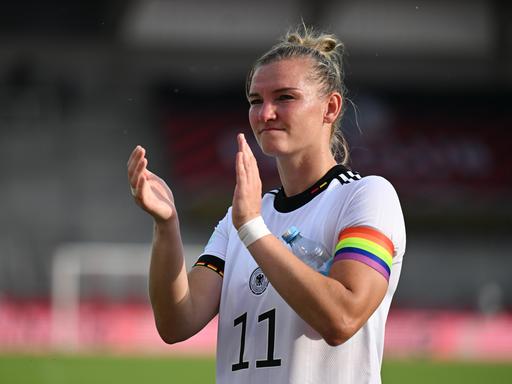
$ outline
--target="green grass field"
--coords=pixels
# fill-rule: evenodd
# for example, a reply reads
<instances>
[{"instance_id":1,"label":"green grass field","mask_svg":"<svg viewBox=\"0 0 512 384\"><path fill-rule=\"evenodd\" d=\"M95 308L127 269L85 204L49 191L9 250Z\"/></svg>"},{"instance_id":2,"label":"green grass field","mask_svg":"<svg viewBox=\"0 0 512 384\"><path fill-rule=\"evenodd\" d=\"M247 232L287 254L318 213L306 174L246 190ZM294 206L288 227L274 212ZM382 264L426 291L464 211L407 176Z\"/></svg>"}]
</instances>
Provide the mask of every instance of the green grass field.
<instances>
[{"instance_id":1,"label":"green grass field","mask_svg":"<svg viewBox=\"0 0 512 384\"><path fill-rule=\"evenodd\" d=\"M189 384L200 383L214 383L214 359L192 359L164 357L153 358L149 357L73 356L34 356L0 355L0 384L78 384L107 383L138 384L142 383L159 384L185 383ZM451 363L413 360L411 361L385 361L382 374L384 383L395 384L409 383L420 384L426 383L433 384L453 383L476 384L512 383L512 364L468 363Z\"/></svg>"}]
</instances>

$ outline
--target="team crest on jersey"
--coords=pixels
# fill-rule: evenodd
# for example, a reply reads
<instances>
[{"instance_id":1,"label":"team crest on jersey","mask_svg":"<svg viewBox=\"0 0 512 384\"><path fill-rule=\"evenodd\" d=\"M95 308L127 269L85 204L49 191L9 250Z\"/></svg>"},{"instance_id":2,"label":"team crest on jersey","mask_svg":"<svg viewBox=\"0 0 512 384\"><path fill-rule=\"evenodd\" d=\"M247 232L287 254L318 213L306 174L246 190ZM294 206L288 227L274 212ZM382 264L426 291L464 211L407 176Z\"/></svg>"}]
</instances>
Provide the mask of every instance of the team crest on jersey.
<instances>
[{"instance_id":1,"label":"team crest on jersey","mask_svg":"<svg viewBox=\"0 0 512 384\"><path fill-rule=\"evenodd\" d=\"M261 295L266 289L269 283L268 279L267 278L262 271L260 267L257 267L252 273L250 277L249 284L250 290L256 295Z\"/></svg>"}]
</instances>

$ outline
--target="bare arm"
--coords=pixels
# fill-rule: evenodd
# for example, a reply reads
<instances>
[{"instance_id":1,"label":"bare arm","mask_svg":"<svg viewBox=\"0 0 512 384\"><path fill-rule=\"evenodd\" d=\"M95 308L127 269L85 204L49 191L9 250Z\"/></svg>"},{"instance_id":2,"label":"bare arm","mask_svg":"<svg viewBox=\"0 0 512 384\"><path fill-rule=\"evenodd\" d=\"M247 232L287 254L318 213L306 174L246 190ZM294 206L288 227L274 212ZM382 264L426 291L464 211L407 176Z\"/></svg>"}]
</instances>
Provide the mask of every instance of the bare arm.
<instances>
[{"instance_id":1,"label":"bare arm","mask_svg":"<svg viewBox=\"0 0 512 384\"><path fill-rule=\"evenodd\" d=\"M381 302L387 290L387 281L377 272L365 265L356 261L348 260L339 261L333 264L329 276L324 276L305 264L291 253L283 243L273 236L266 236L250 245L248 249L274 287L288 304L331 345L338 345L344 342L354 335L365 323Z\"/></svg>"},{"instance_id":2,"label":"bare arm","mask_svg":"<svg viewBox=\"0 0 512 384\"><path fill-rule=\"evenodd\" d=\"M365 323L381 302L387 290L387 281L376 271L356 261L346 260L336 262L332 267L329 276L324 276L310 268L296 257L283 243L273 236L267 235L256 241L247 248L274 287L288 304L331 345L341 344L354 335ZM243 136L239 136L239 151L237 155L237 182L233 199L233 223L237 229L251 219L259 215L261 204L261 183L255 159Z\"/></svg>"},{"instance_id":3,"label":"bare arm","mask_svg":"<svg viewBox=\"0 0 512 384\"><path fill-rule=\"evenodd\" d=\"M145 156L145 150L138 145L132 153L128 161L128 176L133 196L137 204L154 218L154 231L151 260L149 275L149 292L158 331L163 340L169 343L175 343L189 338L200 330L217 314L219 305L222 280L220 276L205 268L195 268L187 275L179 226L179 221L172 193L164 181L147 169L147 160Z\"/></svg>"}]
</instances>

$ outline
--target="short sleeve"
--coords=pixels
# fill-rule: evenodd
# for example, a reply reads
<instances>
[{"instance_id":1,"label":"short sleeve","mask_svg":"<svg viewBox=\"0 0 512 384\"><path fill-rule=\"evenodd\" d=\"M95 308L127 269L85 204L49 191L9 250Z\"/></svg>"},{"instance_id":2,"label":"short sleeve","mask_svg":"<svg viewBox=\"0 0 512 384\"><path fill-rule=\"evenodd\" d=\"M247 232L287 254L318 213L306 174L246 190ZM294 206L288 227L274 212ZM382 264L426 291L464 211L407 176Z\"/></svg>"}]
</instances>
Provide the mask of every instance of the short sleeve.
<instances>
[{"instance_id":1,"label":"short sleeve","mask_svg":"<svg viewBox=\"0 0 512 384\"><path fill-rule=\"evenodd\" d=\"M353 190L342 215L338 219L336 232L338 236L335 249L334 262L344 259L358 260L370 266L382 274L385 278L389 280L392 264L401 262L405 249L405 226L401 206L396 192L392 185L384 178L377 176L368 176L353 184Z\"/></svg>"},{"instance_id":2,"label":"short sleeve","mask_svg":"<svg viewBox=\"0 0 512 384\"><path fill-rule=\"evenodd\" d=\"M225 217L221 220L215 228L203 252L199 257L193 267L205 267L215 272L222 277L224 276L225 261L228 242L228 232L229 218L232 216L229 209Z\"/></svg>"},{"instance_id":3,"label":"short sleeve","mask_svg":"<svg viewBox=\"0 0 512 384\"><path fill-rule=\"evenodd\" d=\"M215 228L208 242L205 247L203 252L201 256L205 255L209 255L217 257L225 261L227 248L228 244L229 234L229 225L231 225L230 216L231 218L231 207L226 214L223 219L221 219Z\"/></svg>"}]
</instances>

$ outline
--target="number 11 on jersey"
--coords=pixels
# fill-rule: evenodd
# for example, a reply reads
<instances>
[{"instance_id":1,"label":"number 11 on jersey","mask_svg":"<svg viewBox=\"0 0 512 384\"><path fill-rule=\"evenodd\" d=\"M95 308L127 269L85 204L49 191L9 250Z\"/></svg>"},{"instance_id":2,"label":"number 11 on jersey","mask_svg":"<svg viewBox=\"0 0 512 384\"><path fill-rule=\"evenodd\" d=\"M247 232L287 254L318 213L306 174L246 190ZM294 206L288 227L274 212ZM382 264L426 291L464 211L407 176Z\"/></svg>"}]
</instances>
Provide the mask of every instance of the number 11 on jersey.
<instances>
[{"instance_id":1,"label":"number 11 on jersey","mask_svg":"<svg viewBox=\"0 0 512 384\"><path fill-rule=\"evenodd\" d=\"M256 360L256 368L272 367L281 366L281 359L274 359L275 337L275 315L276 313L275 308L258 316L258 323L268 320L267 354L266 360ZM234 321L234 328L241 324L241 332L240 351L239 360L237 363L232 365L232 371L235 371L249 368L249 361L243 361L245 346L245 339L247 324L247 312L238 317Z\"/></svg>"}]
</instances>

